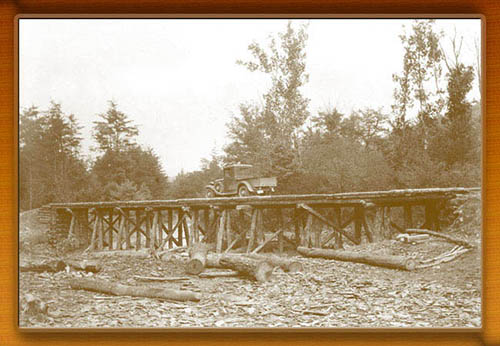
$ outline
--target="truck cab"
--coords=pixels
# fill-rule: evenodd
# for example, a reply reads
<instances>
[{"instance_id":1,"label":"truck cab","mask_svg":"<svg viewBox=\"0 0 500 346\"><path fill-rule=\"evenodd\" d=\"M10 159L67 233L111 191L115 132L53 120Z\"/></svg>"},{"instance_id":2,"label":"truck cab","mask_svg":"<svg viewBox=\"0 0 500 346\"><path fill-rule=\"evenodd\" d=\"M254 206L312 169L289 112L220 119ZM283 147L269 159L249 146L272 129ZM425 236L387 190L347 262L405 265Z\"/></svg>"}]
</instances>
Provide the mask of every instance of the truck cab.
<instances>
[{"instance_id":1,"label":"truck cab","mask_svg":"<svg viewBox=\"0 0 500 346\"><path fill-rule=\"evenodd\" d=\"M239 163L224 166L223 171L223 177L209 183L206 187L206 197L211 198L221 196L238 196L243 197L255 194L261 195L272 192L277 185L277 181L276 177L259 177L252 165Z\"/></svg>"}]
</instances>

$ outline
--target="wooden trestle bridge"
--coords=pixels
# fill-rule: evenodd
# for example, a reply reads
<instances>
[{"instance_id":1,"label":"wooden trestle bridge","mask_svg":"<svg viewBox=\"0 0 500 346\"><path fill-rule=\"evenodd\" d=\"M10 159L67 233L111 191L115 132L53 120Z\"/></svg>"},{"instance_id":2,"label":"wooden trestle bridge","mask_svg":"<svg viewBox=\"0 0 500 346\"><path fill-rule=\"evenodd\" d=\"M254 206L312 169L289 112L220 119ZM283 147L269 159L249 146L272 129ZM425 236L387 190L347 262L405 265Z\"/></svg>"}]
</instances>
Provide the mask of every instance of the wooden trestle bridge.
<instances>
[{"instance_id":1,"label":"wooden trestle bridge","mask_svg":"<svg viewBox=\"0 0 500 346\"><path fill-rule=\"evenodd\" d=\"M205 239L216 244L216 252L227 252L238 247L247 252L258 252L272 241L277 241L281 252L288 242L294 246L311 246L320 248L341 245L343 241L359 245L363 241L373 242L373 220L366 215L380 214L383 225L398 231L413 227L440 230L440 213L446 201L461 195L480 192L480 188L432 188L422 189L327 194L257 196L221 198L203 198L168 200L67 203L50 204L51 226L70 234L84 234L94 250L139 249L143 248L160 249L191 245Z\"/></svg>"}]
</instances>

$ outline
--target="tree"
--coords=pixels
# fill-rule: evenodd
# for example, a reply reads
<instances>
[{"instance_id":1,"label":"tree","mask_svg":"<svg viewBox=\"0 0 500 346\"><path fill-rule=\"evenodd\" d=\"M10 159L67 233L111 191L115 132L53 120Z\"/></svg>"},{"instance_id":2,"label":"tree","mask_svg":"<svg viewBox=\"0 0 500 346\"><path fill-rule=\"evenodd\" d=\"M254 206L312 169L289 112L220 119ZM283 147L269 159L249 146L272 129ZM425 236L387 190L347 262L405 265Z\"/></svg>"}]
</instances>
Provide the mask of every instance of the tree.
<instances>
[{"instance_id":1,"label":"tree","mask_svg":"<svg viewBox=\"0 0 500 346\"><path fill-rule=\"evenodd\" d=\"M73 114L64 114L60 104L51 101L49 109L40 113L35 106L24 110L20 115L20 153L19 157L20 169L20 200L22 209L35 208L48 203L57 202L77 201L82 199L81 191L85 188L87 177L86 166L80 155L80 128Z\"/></svg>"},{"instance_id":2,"label":"tree","mask_svg":"<svg viewBox=\"0 0 500 346\"><path fill-rule=\"evenodd\" d=\"M222 169L221 158L215 155L212 155L211 159L202 159L202 169L197 171L186 173L182 172L177 175L174 181L170 185L168 193L169 198L186 198L205 197L205 187L207 183L216 179L222 177Z\"/></svg>"},{"instance_id":3,"label":"tree","mask_svg":"<svg viewBox=\"0 0 500 346\"><path fill-rule=\"evenodd\" d=\"M131 122L125 114L117 109L117 105L114 101L109 101L109 107L106 112L98 115L102 120L94 122L94 138L98 144L98 148L101 152L105 152L108 150L118 151L126 149L133 145L138 134L137 126L131 125Z\"/></svg>"},{"instance_id":4,"label":"tree","mask_svg":"<svg viewBox=\"0 0 500 346\"><path fill-rule=\"evenodd\" d=\"M415 20L410 34L404 34L400 36L401 41L404 46L403 71L401 75L393 75L393 79L397 84L394 95L396 103L392 106L397 116L396 122L400 126L404 126L407 122L407 114L417 101L417 118L420 123L427 124L428 120L440 114L443 106L442 96L443 92L440 85L442 73L441 62L443 58L439 43L442 33L436 33L433 28L434 20Z\"/></svg>"},{"instance_id":5,"label":"tree","mask_svg":"<svg viewBox=\"0 0 500 346\"><path fill-rule=\"evenodd\" d=\"M259 71L271 76L271 88L263 95L264 103L262 107L250 106L245 105L240 107L241 118L234 118L229 127L229 133L234 141L226 150L229 156L239 159L256 159L257 162L248 162L261 166L264 173L279 174L284 178L291 173L298 165L298 151L300 130L309 115L308 106L309 100L301 94L301 88L308 80L308 76L305 70L305 62L306 56L305 47L307 39L306 26L300 26L296 30L289 21L286 30L272 39L267 49L256 43L250 44L248 48L254 60L245 62L241 61L236 61L251 71ZM292 157L293 165L288 161ZM267 158L264 161L258 158Z\"/></svg>"},{"instance_id":6,"label":"tree","mask_svg":"<svg viewBox=\"0 0 500 346\"><path fill-rule=\"evenodd\" d=\"M162 199L166 197L168 185L167 178L163 171L158 158L151 148L144 149L136 144L136 138L139 133L137 127L129 120L127 115L119 111L116 103L109 101L110 106L106 113L97 115L103 120L94 122L94 136L101 154L94 162L91 172L93 182L91 187L93 198L99 200Z\"/></svg>"}]
</instances>

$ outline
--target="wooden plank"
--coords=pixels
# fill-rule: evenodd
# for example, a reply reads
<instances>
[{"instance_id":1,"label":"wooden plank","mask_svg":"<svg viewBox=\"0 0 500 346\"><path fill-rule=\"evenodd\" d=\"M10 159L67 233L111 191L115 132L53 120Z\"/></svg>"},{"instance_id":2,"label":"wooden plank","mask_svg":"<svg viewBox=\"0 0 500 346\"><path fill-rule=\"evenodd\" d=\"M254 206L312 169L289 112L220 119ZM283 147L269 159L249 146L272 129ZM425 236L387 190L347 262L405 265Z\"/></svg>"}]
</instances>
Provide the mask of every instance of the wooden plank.
<instances>
[{"instance_id":1,"label":"wooden plank","mask_svg":"<svg viewBox=\"0 0 500 346\"><path fill-rule=\"evenodd\" d=\"M124 226L125 234L124 232L125 240L125 249L127 249L127 250L131 248L130 235L131 237L130 228L130 210L126 210L125 212L124 219Z\"/></svg>"},{"instance_id":2,"label":"wooden plank","mask_svg":"<svg viewBox=\"0 0 500 346\"><path fill-rule=\"evenodd\" d=\"M335 224L334 224L329 220L327 219L322 215L310 207L304 204L300 204L297 206L309 212L310 215L314 215L317 218L328 225L335 231L340 233L348 239L355 244L359 245L359 240L356 238L351 237L349 234L342 229L338 229ZM359 230L360 233L360 228ZM360 223L359 226L360 227Z\"/></svg>"}]
</instances>

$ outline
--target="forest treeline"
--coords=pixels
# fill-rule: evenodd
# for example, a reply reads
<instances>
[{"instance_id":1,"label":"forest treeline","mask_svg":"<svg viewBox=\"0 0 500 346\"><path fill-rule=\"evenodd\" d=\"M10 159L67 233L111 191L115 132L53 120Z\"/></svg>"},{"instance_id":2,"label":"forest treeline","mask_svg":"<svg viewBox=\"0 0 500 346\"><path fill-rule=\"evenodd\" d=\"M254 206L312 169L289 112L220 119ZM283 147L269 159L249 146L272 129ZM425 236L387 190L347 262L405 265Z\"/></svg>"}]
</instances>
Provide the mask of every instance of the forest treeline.
<instances>
[{"instance_id":1,"label":"forest treeline","mask_svg":"<svg viewBox=\"0 0 500 346\"><path fill-rule=\"evenodd\" d=\"M74 115L64 113L61 104L52 102L48 110L41 110L34 106L22 110L19 121L19 185L20 209L27 210L52 202L104 200L159 199L199 197L204 195L204 187L209 181L221 176L221 168L225 163L238 162L254 164L262 175L278 176L278 193L327 193L427 187L479 186L481 182L481 113L480 100L471 100L468 96L476 80L480 80L480 65L468 66L461 61L462 40L456 37L450 38L435 30L435 22L428 20L416 20L400 37L404 49L403 70L393 75L394 96L389 115L380 108L357 109L346 115L333 106L311 114L309 102L302 89L309 82L306 65L307 25L294 26L291 22L267 44L253 43L249 45L250 60L236 62L250 71L267 74L272 84L258 103L251 101L242 104L227 126L227 133L230 140L223 153L202 160L200 171L179 174L170 182L152 148L144 148L137 144L138 129L114 102L110 102L107 111L97 115L93 127L95 159L85 159L81 149L81 128ZM446 53L442 47L443 40L450 40L452 49Z\"/></svg>"}]
</instances>

